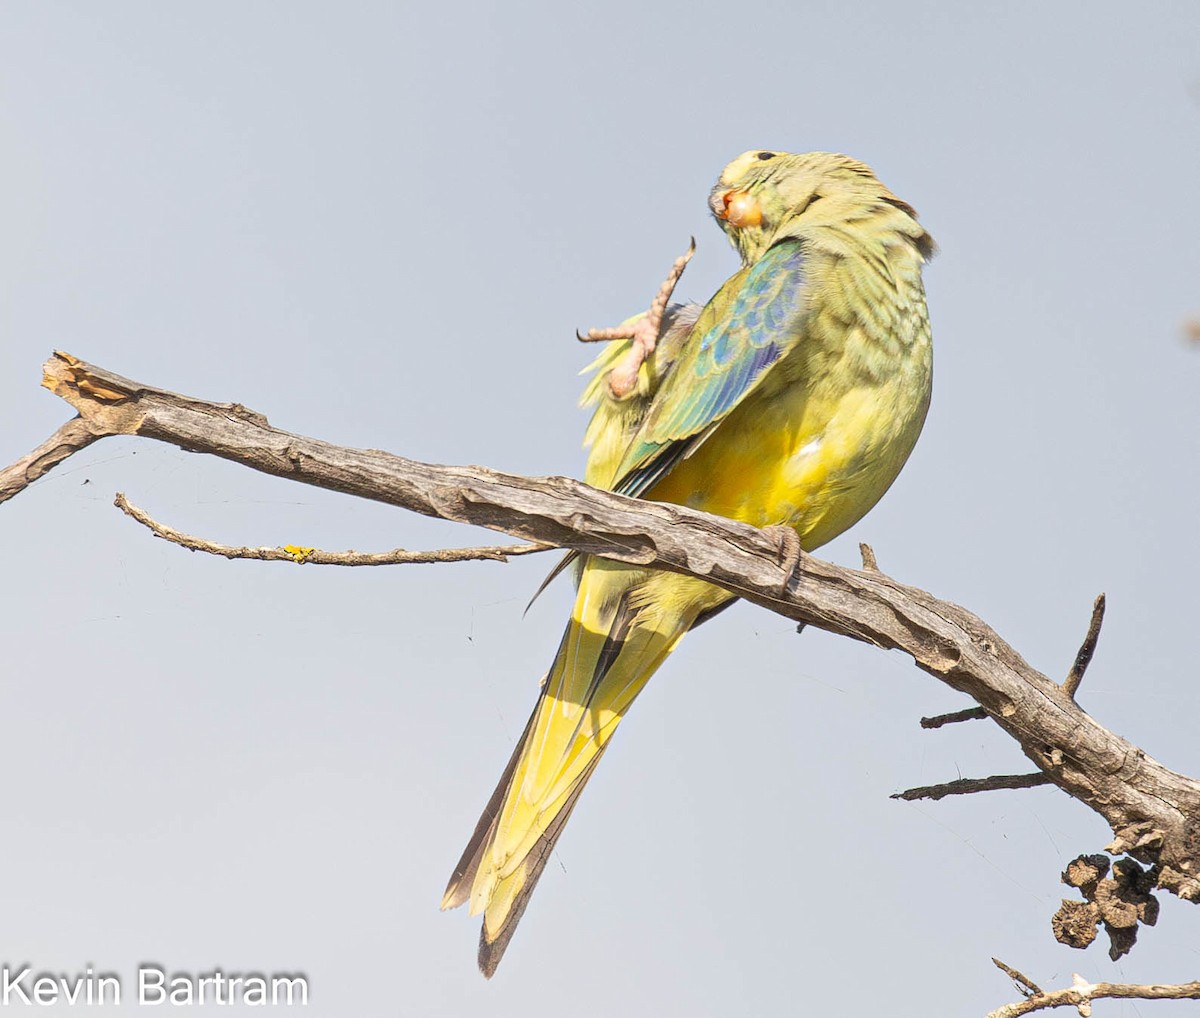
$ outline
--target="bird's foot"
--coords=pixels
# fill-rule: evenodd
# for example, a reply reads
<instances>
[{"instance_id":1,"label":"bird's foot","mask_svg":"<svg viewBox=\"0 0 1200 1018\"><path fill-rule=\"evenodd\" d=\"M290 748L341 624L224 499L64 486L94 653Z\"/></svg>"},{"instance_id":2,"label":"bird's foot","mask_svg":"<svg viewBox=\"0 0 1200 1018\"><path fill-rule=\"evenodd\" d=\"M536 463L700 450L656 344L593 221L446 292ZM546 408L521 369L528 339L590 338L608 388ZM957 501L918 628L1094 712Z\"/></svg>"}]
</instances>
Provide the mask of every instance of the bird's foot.
<instances>
[{"instance_id":1,"label":"bird's foot","mask_svg":"<svg viewBox=\"0 0 1200 1018\"><path fill-rule=\"evenodd\" d=\"M639 317L628 327L604 330L590 330L594 332L620 332L619 336L611 337L631 340L631 345L625 355L609 373L608 386L613 397L620 400L633 392L637 385L641 365L653 351L657 343L661 322L661 315L656 321L650 311Z\"/></svg>"},{"instance_id":2,"label":"bird's foot","mask_svg":"<svg viewBox=\"0 0 1200 1018\"><path fill-rule=\"evenodd\" d=\"M799 574L803 553L799 536L794 528L786 525L773 525L762 528L762 532L778 544L779 563L785 574L780 590L781 596L786 596L792 579Z\"/></svg>"},{"instance_id":3,"label":"bird's foot","mask_svg":"<svg viewBox=\"0 0 1200 1018\"><path fill-rule=\"evenodd\" d=\"M695 242L693 237L686 253L676 259L666 279L660 287L646 313L621 326L602 329L589 329L586 334L577 332L577 338L582 342L595 342L621 340L631 340L630 348L619 364L610 371L609 387L613 396L619 400L635 390L641 365L655 348L661 329L663 316L677 283L695 251Z\"/></svg>"}]
</instances>

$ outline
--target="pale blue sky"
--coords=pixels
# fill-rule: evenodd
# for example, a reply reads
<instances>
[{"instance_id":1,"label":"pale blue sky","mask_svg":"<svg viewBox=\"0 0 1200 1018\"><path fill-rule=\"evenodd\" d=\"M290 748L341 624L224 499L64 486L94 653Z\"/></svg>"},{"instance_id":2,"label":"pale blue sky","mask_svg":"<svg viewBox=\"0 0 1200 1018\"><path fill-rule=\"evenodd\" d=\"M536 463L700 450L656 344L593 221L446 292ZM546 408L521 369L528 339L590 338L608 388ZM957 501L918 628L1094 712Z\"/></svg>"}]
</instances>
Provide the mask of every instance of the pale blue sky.
<instances>
[{"instance_id":1,"label":"pale blue sky","mask_svg":"<svg viewBox=\"0 0 1200 1018\"><path fill-rule=\"evenodd\" d=\"M942 248L927 274L937 360L933 411L912 461L881 507L823 554L849 564L866 539L892 575L974 608L1036 666L1057 677L1070 665L1096 592L1108 591L1109 619L1081 698L1086 709L1172 767L1200 775L1195 647L1200 353L1182 340L1183 322L1200 309L1200 5L883 3L635 4L6 3L0 11L0 461L15 460L66 419L66 405L38 388L41 362L56 347L151 384L251 406L285 429L430 460L550 474L581 471L577 326L612 324L641 307L692 233L700 248L679 293L705 300L735 263L705 210L706 191L724 163L748 147L839 150L863 159L917 209ZM520 617L549 561L345 571L213 560L155 541L110 506L118 488L170 524L226 542L368 549L475 542L480 534L279 481L150 442L106 440L0 509L5 803L0 961L71 973L90 964L131 977L140 960L184 970L304 970L317 1016L781 1014L979 1015L1015 997L993 954L1049 985L1092 979L1183 981L1200 965L1200 913L1166 897L1161 922L1122 963L1056 946L1048 931L1064 862L1109 840L1101 820L1050 788L910 806L887 798L908 785L1026 768L1014 745L986 723L922 733L916 719L966 704L908 662L741 606L689 638L646 691L581 803L498 975L488 984L475 971L476 920L436 910L442 888L524 721L568 608L565 584ZM1110 1003L1104 1016L1191 1014L1188 1005Z\"/></svg>"}]
</instances>

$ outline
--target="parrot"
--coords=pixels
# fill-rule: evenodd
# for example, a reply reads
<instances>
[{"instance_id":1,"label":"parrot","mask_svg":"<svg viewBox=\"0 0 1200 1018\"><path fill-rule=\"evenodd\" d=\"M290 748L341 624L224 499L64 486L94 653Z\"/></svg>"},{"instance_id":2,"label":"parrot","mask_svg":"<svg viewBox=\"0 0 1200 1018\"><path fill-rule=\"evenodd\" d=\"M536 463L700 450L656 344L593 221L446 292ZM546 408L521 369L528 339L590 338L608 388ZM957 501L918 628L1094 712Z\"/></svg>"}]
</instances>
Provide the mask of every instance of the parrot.
<instances>
[{"instance_id":1,"label":"parrot","mask_svg":"<svg viewBox=\"0 0 1200 1018\"><path fill-rule=\"evenodd\" d=\"M792 564L857 523L887 491L911 453L924 424L932 393L932 337L921 273L936 247L912 206L889 190L866 164L839 153L749 150L727 164L709 194L709 209L741 258L741 266L702 308L679 304L632 320L597 360L583 402L597 406L586 436L591 448L584 480L624 495L685 506L774 531L798 548ZM526 727L447 885L441 908L468 904L471 915L483 914L477 964L488 979L495 973L564 826L620 723L639 693L686 633L732 603L735 594L695 577L580 554L576 557L576 597L566 629Z\"/></svg>"}]
</instances>

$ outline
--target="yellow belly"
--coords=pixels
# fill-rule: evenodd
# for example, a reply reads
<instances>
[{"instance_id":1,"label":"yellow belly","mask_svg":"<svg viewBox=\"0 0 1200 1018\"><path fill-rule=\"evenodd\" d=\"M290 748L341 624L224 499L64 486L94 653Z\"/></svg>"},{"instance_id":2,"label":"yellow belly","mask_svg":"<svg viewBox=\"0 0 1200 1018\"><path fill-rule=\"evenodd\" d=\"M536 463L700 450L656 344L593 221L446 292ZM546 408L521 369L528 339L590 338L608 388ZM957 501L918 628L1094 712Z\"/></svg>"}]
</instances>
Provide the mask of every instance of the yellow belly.
<instances>
[{"instance_id":1,"label":"yellow belly","mask_svg":"<svg viewBox=\"0 0 1200 1018\"><path fill-rule=\"evenodd\" d=\"M928 358L918 358L902 365L881 384L843 385L835 377L814 392L786 369L772 386L771 379L731 413L711 436L645 494L648 499L679 504L761 526L783 524L795 527L806 551L816 549L849 528L876 504L894 480L916 442L928 407L930 380Z\"/></svg>"}]
</instances>

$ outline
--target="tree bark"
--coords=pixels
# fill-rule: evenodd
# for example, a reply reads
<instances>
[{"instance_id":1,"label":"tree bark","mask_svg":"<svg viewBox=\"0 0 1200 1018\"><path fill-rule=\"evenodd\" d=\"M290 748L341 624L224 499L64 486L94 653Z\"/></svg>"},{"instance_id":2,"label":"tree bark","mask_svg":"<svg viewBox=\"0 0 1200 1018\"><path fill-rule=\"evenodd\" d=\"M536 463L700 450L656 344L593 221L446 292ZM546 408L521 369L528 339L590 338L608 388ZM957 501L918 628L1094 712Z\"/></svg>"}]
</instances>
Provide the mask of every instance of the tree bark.
<instances>
[{"instance_id":1,"label":"tree bark","mask_svg":"<svg viewBox=\"0 0 1200 1018\"><path fill-rule=\"evenodd\" d=\"M46 363L44 385L73 405L90 436L137 435L218 456L264 472L458 522L479 525L533 541L701 577L785 617L838 634L909 654L920 668L970 697L1008 734L1049 781L1102 816L1115 832L1109 850L1153 865L1153 883L1185 899L1200 902L1200 781L1170 770L1081 710L1070 690L1035 670L985 623L966 609L890 578L876 568L849 569L805 555L794 572L782 567L779 542L755 528L681 507L626 498L562 477L528 478L483 468L425 464L381 451L347 448L274 429L263 416L237 404L218 404L155 389L59 352ZM8 498L24 485L4 489Z\"/></svg>"}]
</instances>

